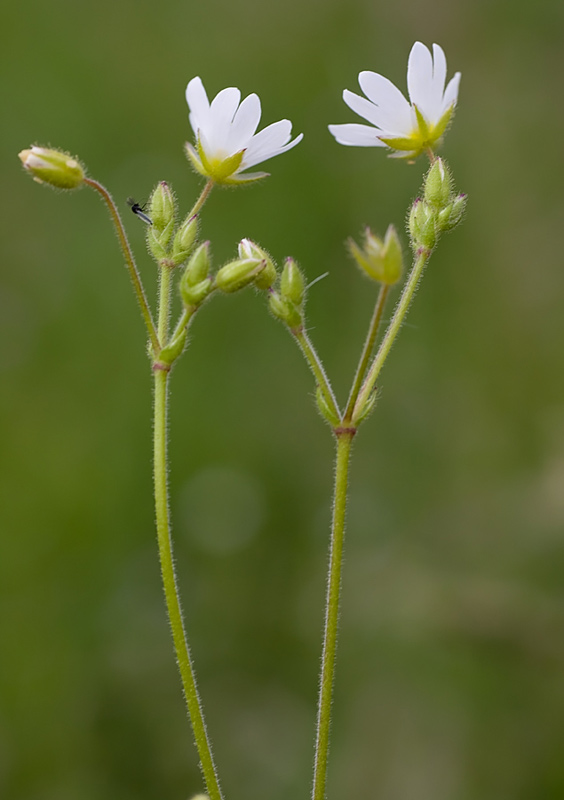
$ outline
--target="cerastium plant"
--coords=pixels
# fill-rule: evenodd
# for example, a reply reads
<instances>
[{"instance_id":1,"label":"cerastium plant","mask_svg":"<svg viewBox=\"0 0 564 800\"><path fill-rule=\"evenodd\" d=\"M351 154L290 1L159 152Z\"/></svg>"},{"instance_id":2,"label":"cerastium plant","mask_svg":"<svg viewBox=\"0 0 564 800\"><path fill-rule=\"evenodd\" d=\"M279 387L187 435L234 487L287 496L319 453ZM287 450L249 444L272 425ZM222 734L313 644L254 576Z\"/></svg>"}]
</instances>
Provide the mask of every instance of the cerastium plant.
<instances>
[{"instance_id":1,"label":"cerastium plant","mask_svg":"<svg viewBox=\"0 0 564 800\"><path fill-rule=\"evenodd\" d=\"M210 103L200 78L191 79L185 92L196 142L185 147L193 168L207 180L202 192L188 213L180 216L172 189L163 181L154 188L146 213L133 207L147 225L147 247L158 268L159 289L156 323L118 210L108 190L88 175L78 160L61 151L34 146L19 153L25 169L38 181L67 191L86 185L100 194L110 211L147 332L151 365L154 377L154 487L159 553L164 591L178 665L207 792L212 800L223 799L210 744L183 621L173 559L167 480L167 398L171 369L186 348L187 332L197 311L217 293L232 293L250 285L265 293L271 313L285 324L301 350L314 376L318 409L330 427L336 443L335 479L313 776L313 800L325 799L338 624L349 463L353 438L374 407L378 378L412 301L426 265L442 235L456 226L464 213L465 196L455 192L449 167L434 152L453 117L458 95L459 72L446 84L446 60L442 49L434 44L432 53L418 41L410 52L407 77L409 100L386 78L373 72L361 72L358 79L365 98L346 90L343 97L348 106L371 124L329 125L332 135L343 145L387 148L391 156L412 162L423 153L431 161L419 196L410 207L408 221L412 265L385 333L376 348L381 320L391 289L402 277L402 249L396 229L390 224L383 239L366 230L362 244L349 240L349 252L364 273L379 284L374 310L346 404L340 406L320 359L308 335L305 318L306 281L295 260L287 258L280 272L270 254L249 239L241 240L236 258L213 271L208 241L199 241L201 210L214 186L254 182L267 175L246 170L297 145L303 136L291 140L291 122L281 120L256 133L261 113L260 99L254 93L242 100L238 89L224 88ZM183 307L177 320L171 325L171 302L174 283L178 286Z\"/></svg>"}]
</instances>

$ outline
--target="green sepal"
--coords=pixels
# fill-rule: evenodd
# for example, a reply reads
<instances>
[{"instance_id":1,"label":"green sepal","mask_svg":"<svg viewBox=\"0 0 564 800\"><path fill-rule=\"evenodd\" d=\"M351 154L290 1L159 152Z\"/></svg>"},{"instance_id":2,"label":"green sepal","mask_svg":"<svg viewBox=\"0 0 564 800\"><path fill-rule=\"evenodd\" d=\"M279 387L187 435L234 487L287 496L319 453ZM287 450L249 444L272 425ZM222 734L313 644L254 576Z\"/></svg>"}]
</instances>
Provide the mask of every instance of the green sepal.
<instances>
[{"instance_id":1,"label":"green sepal","mask_svg":"<svg viewBox=\"0 0 564 800\"><path fill-rule=\"evenodd\" d=\"M364 405L358 414L355 413L353 416L353 423L357 425L364 421L372 412L376 404L378 393L376 389L372 391Z\"/></svg>"},{"instance_id":2,"label":"green sepal","mask_svg":"<svg viewBox=\"0 0 564 800\"><path fill-rule=\"evenodd\" d=\"M421 147L421 143L413 138L407 137L378 137L382 142L390 147L400 151L406 151L416 153L420 151Z\"/></svg>"},{"instance_id":3,"label":"green sepal","mask_svg":"<svg viewBox=\"0 0 564 800\"><path fill-rule=\"evenodd\" d=\"M200 161L207 175L213 179L217 183L223 183L238 170L242 162L244 155L244 149L222 160L210 161L207 156L199 138L198 137L197 150Z\"/></svg>"},{"instance_id":4,"label":"green sepal","mask_svg":"<svg viewBox=\"0 0 564 800\"><path fill-rule=\"evenodd\" d=\"M417 106L414 103L413 107L416 116L421 142L424 143L429 142L430 138L430 131L429 126L427 122Z\"/></svg>"},{"instance_id":5,"label":"green sepal","mask_svg":"<svg viewBox=\"0 0 564 800\"><path fill-rule=\"evenodd\" d=\"M291 302L296 308L300 309L303 307L305 296L305 279L295 260L291 258L287 258L284 265L280 282L280 292L283 299Z\"/></svg>"},{"instance_id":6,"label":"green sepal","mask_svg":"<svg viewBox=\"0 0 564 800\"><path fill-rule=\"evenodd\" d=\"M335 413L327 401L324 393L321 387L317 384L316 391L316 405L321 415L333 428L338 427L341 423L341 419Z\"/></svg>"},{"instance_id":7,"label":"green sepal","mask_svg":"<svg viewBox=\"0 0 564 800\"><path fill-rule=\"evenodd\" d=\"M174 239L172 250L172 259L177 267L188 259L193 249L198 232L198 215L193 215L186 218L183 223L179 226Z\"/></svg>"},{"instance_id":8,"label":"green sepal","mask_svg":"<svg viewBox=\"0 0 564 800\"><path fill-rule=\"evenodd\" d=\"M147 246L149 251L155 260L159 263L168 256L168 252L165 246L161 242L159 232L153 229L153 226L147 226Z\"/></svg>"},{"instance_id":9,"label":"green sepal","mask_svg":"<svg viewBox=\"0 0 564 800\"><path fill-rule=\"evenodd\" d=\"M210 263L209 240L199 245L192 255L184 271L181 281L188 286L195 286L208 277L210 270Z\"/></svg>"},{"instance_id":10,"label":"green sepal","mask_svg":"<svg viewBox=\"0 0 564 800\"><path fill-rule=\"evenodd\" d=\"M271 292L269 296L269 309L274 316L285 324L291 329L295 329L303 325L303 316L300 309L295 306L290 300L284 299L276 292Z\"/></svg>"},{"instance_id":11,"label":"green sepal","mask_svg":"<svg viewBox=\"0 0 564 800\"><path fill-rule=\"evenodd\" d=\"M158 361L163 364L172 365L177 358L181 355L185 346L187 337L187 332L186 328L183 328L179 335L171 342L161 349L158 356Z\"/></svg>"},{"instance_id":12,"label":"green sepal","mask_svg":"<svg viewBox=\"0 0 564 800\"><path fill-rule=\"evenodd\" d=\"M453 117L455 106L454 102L447 110L440 119L438 123L433 127L432 133L434 142L438 140L445 132Z\"/></svg>"},{"instance_id":13,"label":"green sepal","mask_svg":"<svg viewBox=\"0 0 564 800\"><path fill-rule=\"evenodd\" d=\"M223 266L217 273L215 277L215 286L221 291L228 293L232 293L244 288L248 285L254 282L257 277L266 267L266 260L258 261L255 259L237 259Z\"/></svg>"},{"instance_id":14,"label":"green sepal","mask_svg":"<svg viewBox=\"0 0 564 800\"><path fill-rule=\"evenodd\" d=\"M197 284L193 285L189 285L185 282L181 282L180 291L183 303L186 308L196 308L200 306L212 291L213 286L213 282L211 278L207 278Z\"/></svg>"}]
</instances>

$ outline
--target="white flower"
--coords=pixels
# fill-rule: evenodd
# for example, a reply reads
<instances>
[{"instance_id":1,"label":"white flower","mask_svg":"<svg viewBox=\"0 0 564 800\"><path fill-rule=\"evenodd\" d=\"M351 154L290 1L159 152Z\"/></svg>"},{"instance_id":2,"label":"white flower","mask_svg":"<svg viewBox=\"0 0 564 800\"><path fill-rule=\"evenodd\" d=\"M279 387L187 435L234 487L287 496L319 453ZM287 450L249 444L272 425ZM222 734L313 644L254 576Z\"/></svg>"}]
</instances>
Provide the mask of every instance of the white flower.
<instances>
[{"instance_id":1,"label":"white flower","mask_svg":"<svg viewBox=\"0 0 564 800\"><path fill-rule=\"evenodd\" d=\"M345 103L374 127L358 124L329 125L329 130L340 144L354 146L387 146L396 152L392 153L393 157L414 158L425 150L432 149L451 121L458 95L461 73L456 73L445 88L446 68L445 54L439 45L433 43L433 54L420 42L415 42L408 59L407 81L410 103L397 87L382 75L369 71L359 73L359 84L366 97L362 97L346 90L342 93Z\"/></svg>"},{"instance_id":2,"label":"white flower","mask_svg":"<svg viewBox=\"0 0 564 800\"><path fill-rule=\"evenodd\" d=\"M195 169L201 174L218 183L243 183L265 177L268 173L253 173L241 174L245 170L292 148L302 140L303 133L290 142L292 125L289 120L280 120L255 134L261 115L260 100L256 94L251 94L240 103L241 93L237 88L226 88L219 92L210 104L201 79L195 76L189 83L186 90L186 98L190 111L190 122L196 137L196 148L186 142L187 154Z\"/></svg>"}]
</instances>

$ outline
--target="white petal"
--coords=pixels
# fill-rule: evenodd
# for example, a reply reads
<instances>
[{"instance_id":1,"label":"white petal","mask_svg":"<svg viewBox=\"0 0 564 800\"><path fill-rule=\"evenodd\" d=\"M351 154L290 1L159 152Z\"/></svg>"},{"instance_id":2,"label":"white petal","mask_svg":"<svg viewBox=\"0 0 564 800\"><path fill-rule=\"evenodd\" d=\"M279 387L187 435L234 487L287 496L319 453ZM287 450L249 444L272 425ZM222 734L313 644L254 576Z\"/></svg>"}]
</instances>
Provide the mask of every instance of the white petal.
<instances>
[{"instance_id":1,"label":"white petal","mask_svg":"<svg viewBox=\"0 0 564 800\"><path fill-rule=\"evenodd\" d=\"M413 46L408 59L408 67L407 82L410 99L412 104L417 106L418 108L428 121L436 121L429 115L433 108L433 63L431 54L427 47L420 42L416 42Z\"/></svg>"},{"instance_id":2,"label":"white petal","mask_svg":"<svg viewBox=\"0 0 564 800\"><path fill-rule=\"evenodd\" d=\"M441 111L441 115L444 114L449 107L457 102L461 73L457 72L448 84L444 93Z\"/></svg>"},{"instance_id":3,"label":"white petal","mask_svg":"<svg viewBox=\"0 0 564 800\"><path fill-rule=\"evenodd\" d=\"M413 128L413 117L410 105L399 89L388 79L381 75L370 71L364 71L359 74L359 83L364 93L370 101L381 109L382 114L380 126L396 134L409 135Z\"/></svg>"},{"instance_id":4,"label":"white petal","mask_svg":"<svg viewBox=\"0 0 564 800\"><path fill-rule=\"evenodd\" d=\"M292 123L288 120L282 120L268 126L257 134L252 138L246 151L241 169L245 169L271 157L272 152L277 151L289 141L291 134Z\"/></svg>"},{"instance_id":5,"label":"white petal","mask_svg":"<svg viewBox=\"0 0 564 800\"><path fill-rule=\"evenodd\" d=\"M354 123L347 124L333 124L328 126L330 132L335 138L338 143L348 146L356 146L367 147L371 146L378 147L386 146L378 137L378 130L370 126Z\"/></svg>"},{"instance_id":6,"label":"white petal","mask_svg":"<svg viewBox=\"0 0 564 800\"><path fill-rule=\"evenodd\" d=\"M197 136L198 129L207 124L209 112L209 101L203 83L199 77L194 77L188 84L186 90L186 98L190 111L190 122L195 133Z\"/></svg>"},{"instance_id":7,"label":"white petal","mask_svg":"<svg viewBox=\"0 0 564 800\"><path fill-rule=\"evenodd\" d=\"M348 90L344 90L343 94L343 98L348 107L360 116L377 127L380 127L379 122L379 111L378 107L368 100Z\"/></svg>"},{"instance_id":8,"label":"white petal","mask_svg":"<svg viewBox=\"0 0 564 800\"><path fill-rule=\"evenodd\" d=\"M446 74L447 70L446 59L443 49L438 44L433 44L433 81L434 89L438 95L442 98L446 79Z\"/></svg>"},{"instance_id":9,"label":"white petal","mask_svg":"<svg viewBox=\"0 0 564 800\"><path fill-rule=\"evenodd\" d=\"M256 94L251 94L243 100L236 113L233 119L227 143L229 154L232 155L247 147L257 128L261 117L261 106L259 98Z\"/></svg>"},{"instance_id":10,"label":"white petal","mask_svg":"<svg viewBox=\"0 0 564 800\"><path fill-rule=\"evenodd\" d=\"M234 87L230 87L219 92L211 103L209 115L209 124L205 131L208 144L213 154L217 154L218 157L227 156L227 141L229 137L230 129L231 124L240 100L240 91Z\"/></svg>"}]
</instances>

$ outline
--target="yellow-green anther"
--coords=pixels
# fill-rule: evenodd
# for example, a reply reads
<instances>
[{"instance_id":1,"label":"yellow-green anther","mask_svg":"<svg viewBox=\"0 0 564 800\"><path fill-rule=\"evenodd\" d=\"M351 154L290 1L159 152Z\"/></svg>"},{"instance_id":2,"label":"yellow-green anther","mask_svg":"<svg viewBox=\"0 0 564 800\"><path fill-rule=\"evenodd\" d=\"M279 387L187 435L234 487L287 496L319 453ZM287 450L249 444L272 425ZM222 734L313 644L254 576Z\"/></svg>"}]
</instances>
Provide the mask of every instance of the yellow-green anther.
<instances>
[{"instance_id":1,"label":"yellow-green anther","mask_svg":"<svg viewBox=\"0 0 564 800\"><path fill-rule=\"evenodd\" d=\"M447 206L451 202L452 188L452 178L449 168L441 158L436 158L427 174L424 183L424 201L433 209L439 211Z\"/></svg>"},{"instance_id":2,"label":"yellow-green anther","mask_svg":"<svg viewBox=\"0 0 564 800\"><path fill-rule=\"evenodd\" d=\"M228 263L221 268L215 276L215 284L217 288L224 292L229 293L235 292L256 281L257 277L266 266L266 262L253 259L239 259Z\"/></svg>"},{"instance_id":3,"label":"yellow-green anther","mask_svg":"<svg viewBox=\"0 0 564 800\"><path fill-rule=\"evenodd\" d=\"M57 188L68 190L76 189L83 183L85 176L85 171L78 160L63 151L33 146L31 148L20 152L19 157L25 169L31 174L35 181L48 184Z\"/></svg>"},{"instance_id":4,"label":"yellow-green anther","mask_svg":"<svg viewBox=\"0 0 564 800\"><path fill-rule=\"evenodd\" d=\"M185 219L178 229L175 236L172 251L172 258L177 266L185 261L189 256L195 243L198 232L198 218L196 214Z\"/></svg>"},{"instance_id":5,"label":"yellow-green anther","mask_svg":"<svg viewBox=\"0 0 564 800\"><path fill-rule=\"evenodd\" d=\"M302 307L305 296L305 279L295 260L291 258L287 258L284 265L280 282L280 292L283 299L288 300L298 308Z\"/></svg>"}]
</instances>

